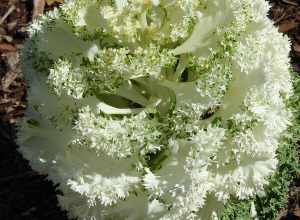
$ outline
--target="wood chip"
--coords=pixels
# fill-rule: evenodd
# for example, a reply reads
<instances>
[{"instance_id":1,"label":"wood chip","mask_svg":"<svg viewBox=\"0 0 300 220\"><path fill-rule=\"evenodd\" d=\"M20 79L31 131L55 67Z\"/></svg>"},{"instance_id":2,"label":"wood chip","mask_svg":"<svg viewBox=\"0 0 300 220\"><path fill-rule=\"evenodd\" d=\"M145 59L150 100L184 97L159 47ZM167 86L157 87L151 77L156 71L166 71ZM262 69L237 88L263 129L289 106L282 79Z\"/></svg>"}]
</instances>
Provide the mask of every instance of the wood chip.
<instances>
[{"instance_id":1,"label":"wood chip","mask_svg":"<svg viewBox=\"0 0 300 220\"><path fill-rule=\"evenodd\" d=\"M2 35L2 38L6 40L6 41L10 43L14 40L13 39L10 35Z\"/></svg>"},{"instance_id":2,"label":"wood chip","mask_svg":"<svg viewBox=\"0 0 300 220\"><path fill-rule=\"evenodd\" d=\"M293 44L293 48L295 52L300 53L300 44L296 42Z\"/></svg>"},{"instance_id":3,"label":"wood chip","mask_svg":"<svg viewBox=\"0 0 300 220\"><path fill-rule=\"evenodd\" d=\"M293 214L298 217L300 217L300 208L296 208L298 209L294 210Z\"/></svg>"},{"instance_id":4,"label":"wood chip","mask_svg":"<svg viewBox=\"0 0 300 220\"><path fill-rule=\"evenodd\" d=\"M294 0L282 0L284 3L296 6L298 6L298 3Z\"/></svg>"},{"instance_id":5,"label":"wood chip","mask_svg":"<svg viewBox=\"0 0 300 220\"><path fill-rule=\"evenodd\" d=\"M7 52L12 51L10 52L15 51L17 50L15 46L11 44L7 43L0 43L0 52Z\"/></svg>"},{"instance_id":6,"label":"wood chip","mask_svg":"<svg viewBox=\"0 0 300 220\"><path fill-rule=\"evenodd\" d=\"M63 0L46 0L47 5L51 5L55 3L62 3L65 1Z\"/></svg>"},{"instance_id":7,"label":"wood chip","mask_svg":"<svg viewBox=\"0 0 300 220\"><path fill-rule=\"evenodd\" d=\"M7 76L3 78L1 84L2 90L4 91L8 91L8 89L11 85L16 79L19 75L17 72L9 72L5 75Z\"/></svg>"},{"instance_id":8,"label":"wood chip","mask_svg":"<svg viewBox=\"0 0 300 220\"><path fill-rule=\"evenodd\" d=\"M5 29L1 27L0 28L0 35L6 35L7 33Z\"/></svg>"},{"instance_id":9,"label":"wood chip","mask_svg":"<svg viewBox=\"0 0 300 220\"><path fill-rule=\"evenodd\" d=\"M14 71L15 71L19 68L20 56L18 52L9 52L5 53L5 55L2 55L5 57L7 65L8 65L9 69L9 70Z\"/></svg>"},{"instance_id":10,"label":"wood chip","mask_svg":"<svg viewBox=\"0 0 300 220\"><path fill-rule=\"evenodd\" d=\"M12 5L0 20L0 25L4 22L9 15L16 9L15 5Z\"/></svg>"},{"instance_id":11,"label":"wood chip","mask_svg":"<svg viewBox=\"0 0 300 220\"><path fill-rule=\"evenodd\" d=\"M286 33L291 30L297 27L298 23L294 20L286 20L282 22L279 25L279 31L283 33Z\"/></svg>"},{"instance_id":12,"label":"wood chip","mask_svg":"<svg viewBox=\"0 0 300 220\"><path fill-rule=\"evenodd\" d=\"M8 31L12 31L15 30L15 29L17 25L17 20L13 21L7 24L7 27Z\"/></svg>"},{"instance_id":13,"label":"wood chip","mask_svg":"<svg viewBox=\"0 0 300 220\"><path fill-rule=\"evenodd\" d=\"M274 22L276 25L282 21L285 17L286 15L284 11L282 14L276 16L279 16L275 19L277 20L274 20Z\"/></svg>"},{"instance_id":14,"label":"wood chip","mask_svg":"<svg viewBox=\"0 0 300 220\"><path fill-rule=\"evenodd\" d=\"M45 6L45 0L34 0L34 3L33 16L32 15L33 20L34 20L39 17L39 16L43 14Z\"/></svg>"}]
</instances>

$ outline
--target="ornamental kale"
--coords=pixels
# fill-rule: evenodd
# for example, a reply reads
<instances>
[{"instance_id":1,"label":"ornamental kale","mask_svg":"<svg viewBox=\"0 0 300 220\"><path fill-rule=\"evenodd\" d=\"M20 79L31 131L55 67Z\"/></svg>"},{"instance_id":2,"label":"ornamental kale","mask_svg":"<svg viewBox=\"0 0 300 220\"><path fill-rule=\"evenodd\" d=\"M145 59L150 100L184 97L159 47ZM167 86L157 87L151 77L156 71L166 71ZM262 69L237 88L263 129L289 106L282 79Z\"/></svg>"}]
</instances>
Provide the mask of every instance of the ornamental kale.
<instances>
[{"instance_id":1,"label":"ornamental kale","mask_svg":"<svg viewBox=\"0 0 300 220\"><path fill-rule=\"evenodd\" d=\"M30 161L33 168L49 177L53 182L58 183L63 195L58 195L60 204L71 216L84 220L129 219L133 220L150 219L170 220L219 219L226 204L233 199L245 200L264 193L264 186L269 184L269 178L276 170L278 161L276 153L282 134L291 123L293 115L286 103L293 93L292 81L289 71L289 41L279 33L267 17L269 5L263 0L72 0L33 23L30 29L31 36L23 52L23 67L28 83L28 107L25 118L19 123L18 141L22 154ZM255 207L251 207L251 216L255 218Z\"/></svg>"}]
</instances>

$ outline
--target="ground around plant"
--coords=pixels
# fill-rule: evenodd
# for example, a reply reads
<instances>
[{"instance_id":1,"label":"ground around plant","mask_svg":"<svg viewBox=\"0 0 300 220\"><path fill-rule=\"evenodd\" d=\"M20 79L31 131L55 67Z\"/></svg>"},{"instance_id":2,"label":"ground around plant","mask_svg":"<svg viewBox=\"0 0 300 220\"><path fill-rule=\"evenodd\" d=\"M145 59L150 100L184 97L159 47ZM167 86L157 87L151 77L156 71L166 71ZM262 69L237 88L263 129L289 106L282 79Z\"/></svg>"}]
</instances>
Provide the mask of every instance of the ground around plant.
<instances>
[{"instance_id":1,"label":"ground around plant","mask_svg":"<svg viewBox=\"0 0 300 220\"><path fill-rule=\"evenodd\" d=\"M44 0L1 0L0 3L0 220L68 220L66 213L60 209L57 203L56 194L60 193L52 183L46 179L46 176L41 176L31 169L28 163L17 151L18 146L14 143L15 135L15 123L24 113L26 106L26 84L22 76L22 72L20 66L20 52L27 37L26 29L33 19L45 10L49 10L59 4L55 3L49 6L42 4ZM291 58L292 67L296 72L300 73L300 0L269 0L272 6L269 16L273 19L280 32L284 33L290 37L292 45ZM279 215L277 220L287 220L300 219L300 174L293 182L290 187L289 198L285 209L279 211ZM48 3L56 1L48 0Z\"/></svg>"}]
</instances>

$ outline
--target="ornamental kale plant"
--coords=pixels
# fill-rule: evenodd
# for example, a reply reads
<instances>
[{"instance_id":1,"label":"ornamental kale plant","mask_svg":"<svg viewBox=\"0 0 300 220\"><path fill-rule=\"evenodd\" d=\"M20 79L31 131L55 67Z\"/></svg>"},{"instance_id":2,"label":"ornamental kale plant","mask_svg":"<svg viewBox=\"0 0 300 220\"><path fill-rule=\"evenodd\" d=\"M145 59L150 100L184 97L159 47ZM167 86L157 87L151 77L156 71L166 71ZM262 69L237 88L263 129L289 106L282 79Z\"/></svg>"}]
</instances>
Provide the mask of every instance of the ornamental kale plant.
<instances>
[{"instance_id":1,"label":"ornamental kale plant","mask_svg":"<svg viewBox=\"0 0 300 220\"><path fill-rule=\"evenodd\" d=\"M220 219L226 204L232 201L243 201L266 194L264 189L269 183L269 177L276 172L278 162L277 149L283 133L291 124L293 114L287 103L293 92L292 80L289 71L289 40L281 35L266 16L270 6L262 0L72 0L32 24L30 31L31 37L23 52L23 67L28 83L28 107L25 118L19 124L18 141L22 153L30 162L32 167L59 185L63 195L58 196L60 205L69 212L69 216L87 220L125 219L130 220L153 219L167 220ZM256 217L256 210L252 204L249 216Z\"/></svg>"}]
</instances>

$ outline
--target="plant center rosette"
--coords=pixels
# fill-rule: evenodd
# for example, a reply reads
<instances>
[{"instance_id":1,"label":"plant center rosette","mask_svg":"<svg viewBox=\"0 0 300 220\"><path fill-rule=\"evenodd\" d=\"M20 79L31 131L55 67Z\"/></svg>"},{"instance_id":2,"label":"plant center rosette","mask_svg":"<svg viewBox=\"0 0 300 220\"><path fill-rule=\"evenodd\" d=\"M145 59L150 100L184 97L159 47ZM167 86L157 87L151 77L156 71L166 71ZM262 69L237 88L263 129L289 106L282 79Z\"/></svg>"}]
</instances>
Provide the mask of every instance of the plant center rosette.
<instances>
[{"instance_id":1,"label":"plant center rosette","mask_svg":"<svg viewBox=\"0 0 300 220\"><path fill-rule=\"evenodd\" d=\"M268 184L268 177L274 173L277 165L276 152L282 133L290 124L292 114L286 104L293 91L289 69L289 43L266 17L269 7L264 0L128 0L76 0L66 2L62 7L51 12L32 24L30 29L31 37L23 52L23 67L28 83L28 108L24 120L19 123L18 141L22 153L30 162L32 167L59 185L63 195L58 196L60 205L69 212L70 216L85 220L114 219L140 220L145 219L165 220L220 219L225 204L232 199L245 200L264 193L264 186Z\"/></svg>"}]
</instances>

